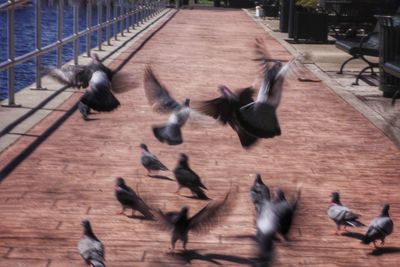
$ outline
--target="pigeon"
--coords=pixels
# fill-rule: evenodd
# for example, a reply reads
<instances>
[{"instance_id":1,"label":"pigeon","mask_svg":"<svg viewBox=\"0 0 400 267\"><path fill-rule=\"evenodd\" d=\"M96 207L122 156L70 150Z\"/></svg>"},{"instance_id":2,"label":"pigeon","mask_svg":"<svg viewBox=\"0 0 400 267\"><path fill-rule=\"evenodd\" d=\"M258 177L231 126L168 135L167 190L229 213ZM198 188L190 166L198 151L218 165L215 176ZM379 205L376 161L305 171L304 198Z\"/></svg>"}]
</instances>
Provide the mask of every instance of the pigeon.
<instances>
[{"instance_id":1,"label":"pigeon","mask_svg":"<svg viewBox=\"0 0 400 267\"><path fill-rule=\"evenodd\" d=\"M382 210L380 215L372 220L368 227L368 229L365 235L362 240L363 245L364 244L368 244L372 242L373 242L375 248L377 248L376 240L381 240L381 245L383 245L385 241L386 236L390 235L392 233L394 224L393 223L392 219L390 218L389 211L390 206L389 204L385 204Z\"/></svg>"},{"instance_id":2,"label":"pigeon","mask_svg":"<svg viewBox=\"0 0 400 267\"><path fill-rule=\"evenodd\" d=\"M78 108L81 113L83 118L87 120L91 109L101 112L109 112L117 108L121 104L112 92L112 79L115 73L104 65L101 62L97 54L93 53L92 56L92 62L88 65L70 65L59 68L52 69L49 73L49 76L66 85L78 88L87 88L81 99Z\"/></svg>"},{"instance_id":3,"label":"pigeon","mask_svg":"<svg viewBox=\"0 0 400 267\"><path fill-rule=\"evenodd\" d=\"M230 126L237 134L241 143L242 147L248 148L256 142L258 138L248 133L239 123L237 118L240 108L250 103L254 102L252 96L255 90L250 87L242 89L236 90L235 92L231 91L227 86L222 85L217 89L219 89L221 96L217 98L205 101L202 101L198 107L194 108L199 111L199 112L212 117L217 120L223 124L229 124Z\"/></svg>"},{"instance_id":4,"label":"pigeon","mask_svg":"<svg viewBox=\"0 0 400 267\"><path fill-rule=\"evenodd\" d=\"M332 219L335 223L337 227L337 229L335 233L337 235L340 230L341 225L344 225L344 229L346 232L346 227L349 226L353 227L357 227L366 226L357 219L361 216L358 214L353 213L350 209L342 205L340 201L340 197L338 192L333 192L331 196L331 203L328 208L327 213L330 219Z\"/></svg>"},{"instance_id":5,"label":"pigeon","mask_svg":"<svg viewBox=\"0 0 400 267\"><path fill-rule=\"evenodd\" d=\"M190 189L192 193L197 196L197 198L205 200L209 199L205 194L203 189L208 190L201 181L199 176L189 167L188 161L188 157L185 153L181 153L177 167L173 170L176 180L178 184L178 190L174 193L179 194L179 192L182 187L186 187Z\"/></svg>"},{"instance_id":6,"label":"pigeon","mask_svg":"<svg viewBox=\"0 0 400 267\"><path fill-rule=\"evenodd\" d=\"M146 145L142 143L140 146L141 148L141 162L148 172L149 177L150 176L152 171L160 171L158 170L166 171L169 169L168 168L158 160L158 158L149 151Z\"/></svg>"},{"instance_id":7,"label":"pigeon","mask_svg":"<svg viewBox=\"0 0 400 267\"><path fill-rule=\"evenodd\" d=\"M288 234L290 230L293 220L295 212L296 211L301 191L300 187L299 187L293 200L290 202L287 201L284 192L280 189L276 189L276 196L273 202L273 211L278 219L278 223L277 232L286 240L288 240Z\"/></svg>"},{"instance_id":8,"label":"pigeon","mask_svg":"<svg viewBox=\"0 0 400 267\"><path fill-rule=\"evenodd\" d=\"M122 207L122 211L117 214L125 214L125 209L128 208L132 209L132 216L134 216L135 212L138 211L147 219L151 220L154 219L151 209L133 190L133 189L126 185L124 180L122 177L118 177L116 180L115 196L120 203Z\"/></svg>"},{"instance_id":9,"label":"pigeon","mask_svg":"<svg viewBox=\"0 0 400 267\"><path fill-rule=\"evenodd\" d=\"M87 220L82 221L83 230L84 228L83 235L78 244L78 249L80 254L87 264L88 266L99 267L105 267L105 251L103 243L99 240L93 232L91 226L90 222Z\"/></svg>"},{"instance_id":10,"label":"pigeon","mask_svg":"<svg viewBox=\"0 0 400 267\"><path fill-rule=\"evenodd\" d=\"M261 208L262 205L264 201L270 201L270 191L268 187L264 184L261 178L260 174L256 174L256 177L252 187L251 186L250 193L250 197L251 201L252 201L257 213L257 217L259 215Z\"/></svg>"},{"instance_id":11,"label":"pigeon","mask_svg":"<svg viewBox=\"0 0 400 267\"><path fill-rule=\"evenodd\" d=\"M238 113L238 120L241 126L250 134L259 138L272 138L281 135L281 130L276 111L279 105L281 97L284 78L296 60L294 59L285 64L284 64L279 61L275 63L271 68L266 69L264 79L257 96L257 99L251 103L241 107Z\"/></svg>"},{"instance_id":12,"label":"pigeon","mask_svg":"<svg viewBox=\"0 0 400 267\"><path fill-rule=\"evenodd\" d=\"M185 99L184 103L178 103L170 94L167 88L160 83L150 66L147 66L145 71L144 82L145 93L149 103L156 112L171 114L166 124L158 125L152 127L153 133L158 140L163 143L167 143L169 145L178 145L183 143L183 139L181 129L184 126L188 119L191 111L189 106L190 102L190 99Z\"/></svg>"},{"instance_id":13,"label":"pigeon","mask_svg":"<svg viewBox=\"0 0 400 267\"><path fill-rule=\"evenodd\" d=\"M222 214L227 212L232 209L234 201L234 197L231 197L232 193L232 188L226 195L224 199L219 201L213 201L209 203L189 219L188 212L189 208L185 206L178 212L171 212L163 213L160 209L156 214L159 220L160 225L164 227L167 230L171 231L171 238L172 252L175 248L175 245L178 240L181 240L183 244L183 248L185 251L188 240L189 231L197 233L205 233L209 231L212 226L221 222Z\"/></svg>"}]
</instances>

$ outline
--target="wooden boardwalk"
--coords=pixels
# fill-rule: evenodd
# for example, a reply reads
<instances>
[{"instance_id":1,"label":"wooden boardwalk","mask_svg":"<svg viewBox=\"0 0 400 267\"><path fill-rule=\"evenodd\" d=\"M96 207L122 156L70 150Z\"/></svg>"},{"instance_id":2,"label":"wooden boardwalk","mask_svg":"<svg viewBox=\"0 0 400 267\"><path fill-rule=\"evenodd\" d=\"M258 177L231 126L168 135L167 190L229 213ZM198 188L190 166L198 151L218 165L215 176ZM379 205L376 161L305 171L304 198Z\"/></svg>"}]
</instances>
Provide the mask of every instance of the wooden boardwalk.
<instances>
[{"instance_id":1,"label":"wooden boardwalk","mask_svg":"<svg viewBox=\"0 0 400 267\"><path fill-rule=\"evenodd\" d=\"M251 264L256 252L255 242L249 237L255 233L253 208L247 194L256 172L261 173L265 182L272 187L281 187L290 195L301 182L303 187L298 216L291 234L293 241L286 243L277 243L275 266L399 266L400 182L399 152L383 133L321 83L309 83L292 80L286 83L282 102L278 112L283 133L280 137L259 142L256 147L248 151L243 150L232 130L206 120L191 121L183 128L185 143L176 147L160 144L151 134L151 125L165 121L166 117L153 113L146 101L142 85L143 70L146 63L151 63L160 78L178 100L190 97L192 101L208 99L218 95L216 89L221 83L235 89L252 84L258 66L252 59L252 43L257 36L266 39L270 50L276 57L287 59L291 57L283 47L258 26L241 10L218 9L202 10L182 10L138 52L120 72L130 77L126 82L126 87L139 83L137 88L117 95L123 105L116 111L108 114L95 114L92 121L84 122L76 111L5 178L0 185L0 267L24 266L37 267L85 266L77 251L77 244L82 232L80 221L84 218L90 219L95 232L105 245L108 266L180 266L186 263L181 257L169 255L169 235L156 227L155 223L114 215L121 209L114 196L114 177L121 176L154 206L167 210L176 210L187 204L193 213L207 203L175 195L176 182L149 178L139 161L140 153L139 144L143 142L171 169L175 166L179 153L188 153L192 168L201 176L213 199L222 198L232 182L239 185L238 204L224 224L218 226L206 235L198 236L191 235L188 248L194 250L185 259L194 266L222 264L234 266ZM378 214L384 202L390 203L395 225L394 233L386 239L387 252L379 256L371 255L372 248L360 244L358 239L332 235L335 225L326 216L331 191L340 191L342 202L363 215L362 220L367 223ZM46 118L15 144L0 155L0 168L4 167L42 134L80 98L79 91L59 109ZM132 47L120 55L110 67L115 67L136 47ZM366 228L355 230L362 233Z\"/></svg>"}]
</instances>

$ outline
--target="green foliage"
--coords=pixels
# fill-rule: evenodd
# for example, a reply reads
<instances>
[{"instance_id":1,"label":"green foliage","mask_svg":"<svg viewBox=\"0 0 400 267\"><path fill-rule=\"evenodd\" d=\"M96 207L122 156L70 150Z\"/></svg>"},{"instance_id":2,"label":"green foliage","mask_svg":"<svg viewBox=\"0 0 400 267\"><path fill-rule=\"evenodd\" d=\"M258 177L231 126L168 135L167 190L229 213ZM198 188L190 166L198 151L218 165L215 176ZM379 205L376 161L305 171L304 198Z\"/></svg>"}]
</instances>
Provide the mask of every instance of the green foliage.
<instances>
[{"instance_id":1,"label":"green foliage","mask_svg":"<svg viewBox=\"0 0 400 267\"><path fill-rule=\"evenodd\" d=\"M302 7L315 9L317 6L319 1L317 0L296 0L296 5L302 6Z\"/></svg>"}]
</instances>

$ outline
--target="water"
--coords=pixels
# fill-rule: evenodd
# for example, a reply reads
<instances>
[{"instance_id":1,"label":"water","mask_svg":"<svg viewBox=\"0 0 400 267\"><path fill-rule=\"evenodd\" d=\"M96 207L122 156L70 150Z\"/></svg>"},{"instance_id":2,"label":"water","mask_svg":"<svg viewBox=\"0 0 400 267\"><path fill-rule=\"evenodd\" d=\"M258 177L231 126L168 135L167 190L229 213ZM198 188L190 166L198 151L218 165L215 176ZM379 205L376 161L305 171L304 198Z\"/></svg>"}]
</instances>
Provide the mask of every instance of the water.
<instances>
[{"instance_id":1,"label":"water","mask_svg":"<svg viewBox=\"0 0 400 267\"><path fill-rule=\"evenodd\" d=\"M22 8L15 9L15 48L16 56L19 56L35 50L35 9L33 4ZM42 13L42 46L49 45L57 40L57 6L52 6L43 1L41 15ZM33 59L16 66L15 82L16 92L31 84L35 81L35 60ZM6 61L8 56L7 38L7 13L0 10L0 62ZM73 10L72 6L65 6L64 11L64 18L63 37L71 36L73 32ZM0 101L8 97L7 76L7 70L0 72ZM42 57L42 63L44 68L48 68L56 66L56 49ZM63 63L67 62L73 58L73 49L72 42L63 47L63 51L62 55ZM82 6L79 12L79 30L83 30L87 27L86 22L86 8ZM79 39L79 47L81 53L86 51L85 37ZM92 12L92 25L97 24L97 9L94 5ZM92 47L96 46L97 42L97 32L93 32L91 37L92 41ZM103 16L102 21L104 22L106 19L105 7L103 7ZM106 41L105 29L102 30L102 40ZM0 4L6 2L6 0L0 0ZM113 27L111 27L111 34L113 34ZM118 25L118 33L120 30L120 25Z\"/></svg>"}]
</instances>

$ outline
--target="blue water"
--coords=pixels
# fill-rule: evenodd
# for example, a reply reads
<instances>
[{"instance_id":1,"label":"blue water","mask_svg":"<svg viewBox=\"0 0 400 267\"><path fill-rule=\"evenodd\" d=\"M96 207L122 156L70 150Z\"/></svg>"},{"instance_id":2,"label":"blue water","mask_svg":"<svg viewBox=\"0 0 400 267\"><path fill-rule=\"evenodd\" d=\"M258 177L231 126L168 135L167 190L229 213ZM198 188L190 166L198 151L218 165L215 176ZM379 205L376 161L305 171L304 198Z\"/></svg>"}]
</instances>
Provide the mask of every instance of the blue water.
<instances>
[{"instance_id":1,"label":"blue water","mask_svg":"<svg viewBox=\"0 0 400 267\"><path fill-rule=\"evenodd\" d=\"M28 52L34 51L35 47L35 7L33 5L22 8L15 9L15 48L16 56L20 56ZM42 47L57 41L57 6L49 6L44 3L49 1L43 1L42 8ZM35 81L35 60L30 60L16 66L16 80L15 82L16 92L31 84ZM8 57L7 13L0 10L0 62L6 61ZM71 6L64 7L64 18L63 37L71 36L73 32L73 10ZM8 91L7 70L0 72L0 101L8 97ZM56 50L43 56L42 61L43 67L47 68L56 66ZM73 47L71 43L63 47L63 53L62 57L64 63L73 58ZM82 6L79 12L79 30L83 30L87 27L86 22L86 8ZM97 24L97 9L94 5L92 12L92 25ZM85 37L79 39L80 52L86 51ZM95 31L92 35L92 47L96 46L97 42L97 34ZM106 40L105 29L103 29L102 38L104 42ZM106 20L105 13L105 9L103 6L103 21ZM6 0L0 0L0 4L6 2ZM113 27L111 27L111 34L113 34ZM119 32L120 25L117 26Z\"/></svg>"}]
</instances>

